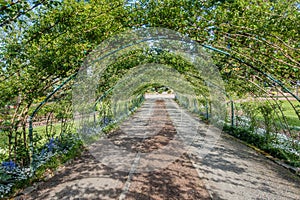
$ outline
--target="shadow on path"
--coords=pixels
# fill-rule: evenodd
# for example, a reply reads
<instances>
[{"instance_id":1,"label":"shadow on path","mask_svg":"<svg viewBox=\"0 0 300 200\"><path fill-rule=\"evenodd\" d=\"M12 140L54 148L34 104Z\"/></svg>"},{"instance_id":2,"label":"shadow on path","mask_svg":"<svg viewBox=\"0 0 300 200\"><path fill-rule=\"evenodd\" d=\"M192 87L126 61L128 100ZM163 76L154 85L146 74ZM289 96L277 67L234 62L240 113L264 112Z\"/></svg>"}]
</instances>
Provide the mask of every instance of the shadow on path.
<instances>
[{"instance_id":1,"label":"shadow on path","mask_svg":"<svg viewBox=\"0 0 300 200\"><path fill-rule=\"evenodd\" d=\"M251 149L245 145L240 143L224 133L216 145L216 146L204 159L200 160L193 158L194 161L205 183L214 199L286 199L288 200L300 198L300 179L296 176L284 168L269 160L260 154Z\"/></svg>"},{"instance_id":2,"label":"shadow on path","mask_svg":"<svg viewBox=\"0 0 300 200\"><path fill-rule=\"evenodd\" d=\"M131 172L120 170L116 167L109 167L103 164L103 160L87 151L78 159L67 165L48 180L40 184L33 192L29 193L25 199L58 199L62 200L69 199L137 199L141 200L186 199L190 200L207 199L211 196L215 199L228 199L232 200L249 199L300 199L300 179L285 169L225 134L220 137L214 137L220 133L213 130L208 133L197 129L199 142L190 149L190 160L183 151L175 152L175 159L170 159L166 166L149 172L139 171ZM171 117L171 112L167 113L165 104L172 101L165 101L148 100L138 111L121 125L122 129L117 131L108 138L114 146L119 146L133 155L133 160L143 152L158 152L169 144L178 145L174 141L178 135L183 137L190 129L183 127L180 135L174 127L175 122L169 119L181 120L177 117ZM213 140L218 138L215 147L205 154L206 158L200 159L194 155L200 154L203 137L208 136ZM166 161L166 154L162 154L148 162L159 163ZM192 121L192 116L185 115L185 122ZM98 152L103 153L108 148L101 148L101 143ZM143 161L141 157L138 167L143 168ZM128 167L132 167L134 163L130 161ZM152 112L147 111L149 107L153 108ZM190 123L182 123L182 126L186 126ZM122 161L128 157L121 157ZM107 159L112 159L112 154Z\"/></svg>"},{"instance_id":3,"label":"shadow on path","mask_svg":"<svg viewBox=\"0 0 300 200\"><path fill-rule=\"evenodd\" d=\"M159 200L170 199L210 199L209 195L191 162L186 155L181 152L175 152L175 159L172 158L166 162L166 166L149 172L135 172L121 171L116 168L109 167L103 164L97 155L86 150L81 157L66 166L50 179L40 184L35 191L31 192L25 199L36 199L34 200L50 199L136 199L144 200L151 199ZM141 153L149 153L157 151L172 143L177 133L168 115L164 101L160 100L151 102L155 104L154 109L149 118L132 119L135 115L124 122L125 125L129 121L138 121L136 128L130 127L117 130L108 137L112 144L123 148L134 155ZM149 161L155 163L161 163L166 161L167 155L162 154ZM102 153L109 150L100 147L104 143L96 143L96 151ZM140 159L139 167L143 166L144 161Z\"/></svg>"}]
</instances>

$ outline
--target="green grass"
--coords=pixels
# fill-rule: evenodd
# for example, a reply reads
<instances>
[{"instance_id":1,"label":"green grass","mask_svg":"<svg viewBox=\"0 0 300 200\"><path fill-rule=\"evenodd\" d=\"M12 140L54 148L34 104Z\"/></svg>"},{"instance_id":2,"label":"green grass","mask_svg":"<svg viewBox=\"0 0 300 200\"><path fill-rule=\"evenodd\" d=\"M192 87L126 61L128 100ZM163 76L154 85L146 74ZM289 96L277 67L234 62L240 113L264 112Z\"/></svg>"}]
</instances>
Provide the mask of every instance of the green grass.
<instances>
[{"instance_id":1,"label":"green grass","mask_svg":"<svg viewBox=\"0 0 300 200\"><path fill-rule=\"evenodd\" d=\"M282 101L283 103L282 102L283 112L284 114L287 119L289 125L292 126L296 126L300 127L300 121L298 117L295 112L295 111L289 103L288 101ZM294 101L292 102L295 107L298 106L299 108L300 104L300 103L296 101ZM300 112L300 109L298 109L299 110Z\"/></svg>"},{"instance_id":2,"label":"green grass","mask_svg":"<svg viewBox=\"0 0 300 200\"><path fill-rule=\"evenodd\" d=\"M54 138L59 136L60 135L62 126L61 123L57 122L59 123L52 124L52 128L51 132L46 135L46 125L33 127L33 132L34 144L36 147L40 147L44 145L45 143L49 141L50 138ZM75 132L75 128L73 131L73 128L71 132ZM50 131L50 127L48 127L48 131ZM27 131L27 136L28 134L28 128Z\"/></svg>"},{"instance_id":3,"label":"green grass","mask_svg":"<svg viewBox=\"0 0 300 200\"><path fill-rule=\"evenodd\" d=\"M51 132L47 137L46 132L46 125L36 126L33 127L33 136L34 144L35 148L39 148L46 144L49 140L50 138L54 138L60 135L61 131L61 123L59 122L52 124L52 128ZM0 132L0 161L2 161L8 159L8 139L7 132ZM28 138L29 133L28 126L26 129L27 141L29 144L29 136ZM50 131L50 127L48 127L48 131ZM75 131L76 130L72 131L75 132ZM15 138L11 139L14 140L14 139Z\"/></svg>"},{"instance_id":4,"label":"green grass","mask_svg":"<svg viewBox=\"0 0 300 200\"><path fill-rule=\"evenodd\" d=\"M291 105L288 101L282 101L282 100L280 101L282 110L288 124L288 125L293 127L295 126L300 127L300 120L299 120L297 115L295 111ZM277 114L280 116L280 119L279 118L274 116L274 119L278 125L281 122L278 120L283 120L282 118L282 114L280 113ZM295 107L298 106L300 106L300 103L296 101L291 101ZM257 117L262 120L263 120L263 118L262 114L258 114L258 116ZM299 110L300 112L300 109Z\"/></svg>"},{"instance_id":5,"label":"green grass","mask_svg":"<svg viewBox=\"0 0 300 200\"><path fill-rule=\"evenodd\" d=\"M287 123L290 127L300 127L300 121L295 111L288 101L286 100L280 100L279 103L280 106L281 104L281 108L286 119ZM278 116L276 114L272 114L272 116L274 124L280 124L280 122L283 122L283 118L281 112L278 110L277 110ZM263 115L259 112L257 112L256 118L258 121L262 121L264 120ZM253 106L257 106L259 103L263 103L263 101L259 102L245 102L241 104L253 104ZM297 101L291 101L293 104L295 108L300 107L300 103ZM239 107L241 103L236 103L236 106ZM298 112L300 112L300 108L298 108Z\"/></svg>"}]
</instances>

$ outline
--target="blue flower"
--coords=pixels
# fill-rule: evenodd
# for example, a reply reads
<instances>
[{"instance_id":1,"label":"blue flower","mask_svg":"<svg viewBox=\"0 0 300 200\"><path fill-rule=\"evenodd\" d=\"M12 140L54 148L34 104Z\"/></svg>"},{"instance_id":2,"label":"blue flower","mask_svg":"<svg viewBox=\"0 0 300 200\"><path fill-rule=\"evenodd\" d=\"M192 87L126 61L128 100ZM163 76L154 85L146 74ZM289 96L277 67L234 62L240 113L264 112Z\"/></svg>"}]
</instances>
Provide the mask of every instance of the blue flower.
<instances>
[{"instance_id":1,"label":"blue flower","mask_svg":"<svg viewBox=\"0 0 300 200\"><path fill-rule=\"evenodd\" d=\"M231 49L231 44L229 42L227 45L227 49Z\"/></svg>"},{"instance_id":2,"label":"blue flower","mask_svg":"<svg viewBox=\"0 0 300 200\"><path fill-rule=\"evenodd\" d=\"M42 157L45 153L45 149L42 149L41 153Z\"/></svg>"},{"instance_id":3,"label":"blue flower","mask_svg":"<svg viewBox=\"0 0 300 200\"><path fill-rule=\"evenodd\" d=\"M16 168L16 164L12 161L11 160L7 162L2 162L2 166L5 170L9 170L10 171Z\"/></svg>"},{"instance_id":4,"label":"blue flower","mask_svg":"<svg viewBox=\"0 0 300 200\"><path fill-rule=\"evenodd\" d=\"M111 121L111 118L107 117L104 117L102 120L102 122L104 126L108 125Z\"/></svg>"},{"instance_id":5,"label":"blue flower","mask_svg":"<svg viewBox=\"0 0 300 200\"><path fill-rule=\"evenodd\" d=\"M47 146L48 150L51 151L55 148L56 144L55 146L55 140L52 138L51 138L48 143Z\"/></svg>"}]
</instances>

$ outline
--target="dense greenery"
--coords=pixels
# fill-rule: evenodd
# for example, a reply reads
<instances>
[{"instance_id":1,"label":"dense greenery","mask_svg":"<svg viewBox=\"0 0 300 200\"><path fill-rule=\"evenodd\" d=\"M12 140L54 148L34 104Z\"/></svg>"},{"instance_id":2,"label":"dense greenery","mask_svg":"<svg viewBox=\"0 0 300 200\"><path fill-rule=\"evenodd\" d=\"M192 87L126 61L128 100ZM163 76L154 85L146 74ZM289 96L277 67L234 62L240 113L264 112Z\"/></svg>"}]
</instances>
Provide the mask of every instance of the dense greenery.
<instances>
[{"instance_id":1,"label":"dense greenery","mask_svg":"<svg viewBox=\"0 0 300 200\"><path fill-rule=\"evenodd\" d=\"M155 0L126 3L122 0L92 0L88 1L80 0L30 0L0 0L0 135L0 159L6 162L12 162L20 167L29 165L30 159L30 147L28 135L28 118L42 101L66 79L77 72L85 59L102 41L124 31L147 27L160 27L172 29L190 37L201 45L208 45L228 53L223 53L206 49L212 57L215 64L218 68L225 83L226 95L235 101L252 97L264 101L259 104L236 104L236 124L246 119L248 128L253 132L260 128L264 129L267 134L279 133L295 139L299 139L299 131L293 127L300 126L300 106L290 93L298 94L296 82L300 79L300 48L299 43L300 17L299 2L295 0L246 0L232 0L228 1L214 0L201 1L181 0ZM150 48L132 51L121 56L105 70L101 78L97 92L98 97L114 85L132 68L138 65L149 63L160 63L174 68L190 82L199 94L207 96L207 88L203 80L191 64L182 57L165 51L158 51ZM34 118L34 145L37 152L53 138L69 133L72 128L72 107L71 96L72 80L51 97ZM134 93L144 92L156 84L145 85ZM273 94L281 96L286 100L282 105ZM198 101L205 107L210 104L202 99ZM106 112L99 107L99 113ZM230 105L228 111L228 120L230 115ZM105 121L106 113L101 118Z\"/></svg>"}]
</instances>

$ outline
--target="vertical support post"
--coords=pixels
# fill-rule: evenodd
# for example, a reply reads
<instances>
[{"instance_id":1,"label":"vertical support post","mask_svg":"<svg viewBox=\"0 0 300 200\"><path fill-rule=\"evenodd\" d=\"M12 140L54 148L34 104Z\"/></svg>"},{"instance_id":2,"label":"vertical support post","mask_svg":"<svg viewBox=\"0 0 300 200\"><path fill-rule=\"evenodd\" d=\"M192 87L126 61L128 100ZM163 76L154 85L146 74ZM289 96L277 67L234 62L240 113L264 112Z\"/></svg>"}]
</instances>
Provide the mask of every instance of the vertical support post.
<instances>
[{"instance_id":1,"label":"vertical support post","mask_svg":"<svg viewBox=\"0 0 300 200\"><path fill-rule=\"evenodd\" d=\"M29 117L29 128L28 133L29 131L29 136L30 154L30 166L32 170L32 164L33 158L32 160L33 152L33 148L34 150L33 143L33 130L32 121L34 117L36 114L47 101L59 90L67 83L75 77L76 77L77 73L76 71L76 73L72 75L64 81L43 100L37 107Z\"/></svg>"},{"instance_id":2,"label":"vertical support post","mask_svg":"<svg viewBox=\"0 0 300 200\"><path fill-rule=\"evenodd\" d=\"M300 80L297 80L296 83L296 96L300 97L299 96L299 90Z\"/></svg>"},{"instance_id":3,"label":"vertical support post","mask_svg":"<svg viewBox=\"0 0 300 200\"><path fill-rule=\"evenodd\" d=\"M206 120L208 120L209 116L208 117L209 113L208 114L209 111L208 106L208 102L206 102Z\"/></svg>"},{"instance_id":4,"label":"vertical support post","mask_svg":"<svg viewBox=\"0 0 300 200\"><path fill-rule=\"evenodd\" d=\"M33 153L33 126L32 122L33 118L32 116L29 116L29 130L28 128L29 134L29 162L31 170L32 170Z\"/></svg>"},{"instance_id":5,"label":"vertical support post","mask_svg":"<svg viewBox=\"0 0 300 200\"><path fill-rule=\"evenodd\" d=\"M231 127L234 127L234 116L235 118L234 113L234 104L233 100L230 100L231 106Z\"/></svg>"},{"instance_id":6,"label":"vertical support post","mask_svg":"<svg viewBox=\"0 0 300 200\"><path fill-rule=\"evenodd\" d=\"M211 117L212 115L212 104L211 106L212 102L210 100L209 105L209 111Z\"/></svg>"},{"instance_id":7,"label":"vertical support post","mask_svg":"<svg viewBox=\"0 0 300 200\"><path fill-rule=\"evenodd\" d=\"M29 141L31 145L33 141L33 129L32 120L32 116L29 116Z\"/></svg>"}]
</instances>

